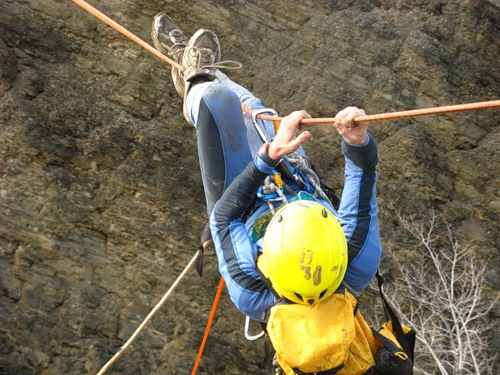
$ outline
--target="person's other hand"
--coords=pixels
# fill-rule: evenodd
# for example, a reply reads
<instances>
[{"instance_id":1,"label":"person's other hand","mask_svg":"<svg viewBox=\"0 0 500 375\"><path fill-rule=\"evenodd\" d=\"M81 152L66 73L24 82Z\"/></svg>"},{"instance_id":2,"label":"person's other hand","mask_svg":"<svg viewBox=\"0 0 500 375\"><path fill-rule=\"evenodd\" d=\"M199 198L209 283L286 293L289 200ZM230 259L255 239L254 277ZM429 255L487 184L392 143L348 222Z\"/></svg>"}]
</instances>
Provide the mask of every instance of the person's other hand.
<instances>
[{"instance_id":1,"label":"person's other hand","mask_svg":"<svg viewBox=\"0 0 500 375\"><path fill-rule=\"evenodd\" d=\"M334 127L338 132L341 135L351 144L364 144L366 141L368 127L367 123L363 124L363 123L358 124L353 121L357 117L366 115L364 110L360 109L356 107L348 107L341 111L335 116L335 120Z\"/></svg>"},{"instance_id":2,"label":"person's other hand","mask_svg":"<svg viewBox=\"0 0 500 375\"><path fill-rule=\"evenodd\" d=\"M296 136L295 135L296 131L300 128L301 120L312 117L304 110L292 112L290 115L284 117L281 122L279 129L274 139L271 143L268 150L268 155L272 160L277 160L283 156L294 152L306 141L312 138L312 134L308 131L305 131Z\"/></svg>"}]
</instances>

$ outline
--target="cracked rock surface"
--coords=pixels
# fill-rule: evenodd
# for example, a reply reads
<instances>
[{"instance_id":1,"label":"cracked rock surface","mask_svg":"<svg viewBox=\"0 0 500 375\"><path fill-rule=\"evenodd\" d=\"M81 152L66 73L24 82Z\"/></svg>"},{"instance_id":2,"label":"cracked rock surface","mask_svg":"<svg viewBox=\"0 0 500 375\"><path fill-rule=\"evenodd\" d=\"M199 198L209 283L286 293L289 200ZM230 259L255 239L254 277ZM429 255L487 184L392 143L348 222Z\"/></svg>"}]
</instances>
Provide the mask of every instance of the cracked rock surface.
<instances>
[{"instance_id":1,"label":"cracked rock surface","mask_svg":"<svg viewBox=\"0 0 500 375\"><path fill-rule=\"evenodd\" d=\"M207 219L196 151L195 132L182 117L182 103L171 81L169 66L68 0L3 0L0 15L0 374L95 374L126 341L177 278L197 250L199 235ZM91 4L148 43L152 17L166 10L188 35L202 27L215 29L222 43L222 58L240 61L244 68L227 73L283 115L298 109L306 109L314 117L331 117L349 104L363 108L370 114L499 99L499 1L437 0L408 2L403 0L281 1L203 0L184 1L92 0ZM498 221L500 210L499 110L486 110L425 117L373 124L370 130L378 140L380 155L378 188L382 237L385 252L397 252L401 263L415 245L397 223L397 213L423 218L434 212L444 216L461 240L475 242L480 258L491 258L487 280L492 290L498 290ZM191 374L219 278L213 253L207 252L203 278L191 271L125 354L111 367L110 374ZM198 374L259 374L265 372L263 342L248 343L243 336L244 319L224 293ZM327 183L340 193L343 163L338 138L327 125L313 128L314 140L305 147Z\"/></svg>"}]
</instances>

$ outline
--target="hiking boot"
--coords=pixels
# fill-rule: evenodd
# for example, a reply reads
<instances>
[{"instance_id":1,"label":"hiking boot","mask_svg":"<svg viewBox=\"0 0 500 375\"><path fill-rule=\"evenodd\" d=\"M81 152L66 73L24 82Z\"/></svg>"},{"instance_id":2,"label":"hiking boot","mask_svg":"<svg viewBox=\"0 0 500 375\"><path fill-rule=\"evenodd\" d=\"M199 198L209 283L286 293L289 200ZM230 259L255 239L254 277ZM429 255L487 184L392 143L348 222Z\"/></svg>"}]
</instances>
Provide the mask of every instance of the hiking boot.
<instances>
[{"instance_id":1,"label":"hiking boot","mask_svg":"<svg viewBox=\"0 0 500 375\"><path fill-rule=\"evenodd\" d=\"M184 83L185 87L184 92L184 105L183 107L184 115L188 122L192 123L189 118L186 105L186 100L189 90L194 82L202 80L208 81L212 81L216 79L216 70L221 57L221 50L219 41L217 36L213 31L206 29L199 29L192 37L189 41L184 51L182 58L182 63Z\"/></svg>"},{"instance_id":2,"label":"hiking boot","mask_svg":"<svg viewBox=\"0 0 500 375\"><path fill-rule=\"evenodd\" d=\"M184 51L188 43L189 39L179 28L166 13L159 13L154 18L151 30L151 37L154 45L158 51L180 64L181 62ZM183 97L185 89L184 86L184 79L182 73L179 69L172 67L172 79L175 87L180 96Z\"/></svg>"}]
</instances>

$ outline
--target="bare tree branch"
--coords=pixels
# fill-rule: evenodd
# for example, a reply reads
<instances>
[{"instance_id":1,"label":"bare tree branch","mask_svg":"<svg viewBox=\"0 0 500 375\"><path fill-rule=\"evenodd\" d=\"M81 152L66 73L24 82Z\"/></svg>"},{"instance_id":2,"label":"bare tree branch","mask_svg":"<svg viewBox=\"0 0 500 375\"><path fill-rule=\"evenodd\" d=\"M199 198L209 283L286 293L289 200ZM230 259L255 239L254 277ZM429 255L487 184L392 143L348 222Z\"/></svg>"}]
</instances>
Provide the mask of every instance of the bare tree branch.
<instances>
[{"instance_id":1,"label":"bare tree branch","mask_svg":"<svg viewBox=\"0 0 500 375\"><path fill-rule=\"evenodd\" d=\"M407 264L400 262L401 275L391 286L386 294L399 315L407 319L406 323L416 329L419 344L415 368L415 374L493 374L496 357L489 344L487 334L494 324L486 319L498 299L485 296L484 292L485 282L486 262L478 260L474 246L470 243L463 244L455 238L451 226L433 214L426 223L412 221L399 216L401 224L418 242L415 254L418 260L417 264ZM441 222L445 224L445 230L439 230Z\"/></svg>"}]
</instances>

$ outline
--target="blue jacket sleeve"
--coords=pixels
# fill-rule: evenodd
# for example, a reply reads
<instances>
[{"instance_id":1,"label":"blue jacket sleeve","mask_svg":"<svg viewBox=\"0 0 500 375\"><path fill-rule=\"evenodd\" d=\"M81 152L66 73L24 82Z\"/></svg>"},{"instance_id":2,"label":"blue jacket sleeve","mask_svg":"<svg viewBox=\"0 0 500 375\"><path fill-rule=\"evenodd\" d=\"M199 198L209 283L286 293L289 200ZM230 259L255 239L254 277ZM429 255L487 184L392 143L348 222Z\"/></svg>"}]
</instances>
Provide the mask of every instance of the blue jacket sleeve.
<instances>
[{"instance_id":1,"label":"blue jacket sleeve","mask_svg":"<svg viewBox=\"0 0 500 375\"><path fill-rule=\"evenodd\" d=\"M258 157L249 163L241 174L231 183L215 206L210 218L211 231L218 260L219 270L226 283L231 300L241 312L256 320L261 320L265 308L274 303L274 297L256 270L256 264L258 253L257 246L251 241L242 218L247 209L253 202L257 191L267 175L272 171L273 167L267 165Z\"/></svg>"},{"instance_id":2,"label":"blue jacket sleeve","mask_svg":"<svg viewBox=\"0 0 500 375\"><path fill-rule=\"evenodd\" d=\"M377 271L382 253L380 238L378 216L378 207L376 199L376 167L378 160L376 140L369 134L365 145L351 145L344 139L341 146L345 157L345 180L338 213L338 217L347 239L349 256L349 265L344 279L351 288L358 292L362 291L369 283Z\"/></svg>"}]
</instances>

